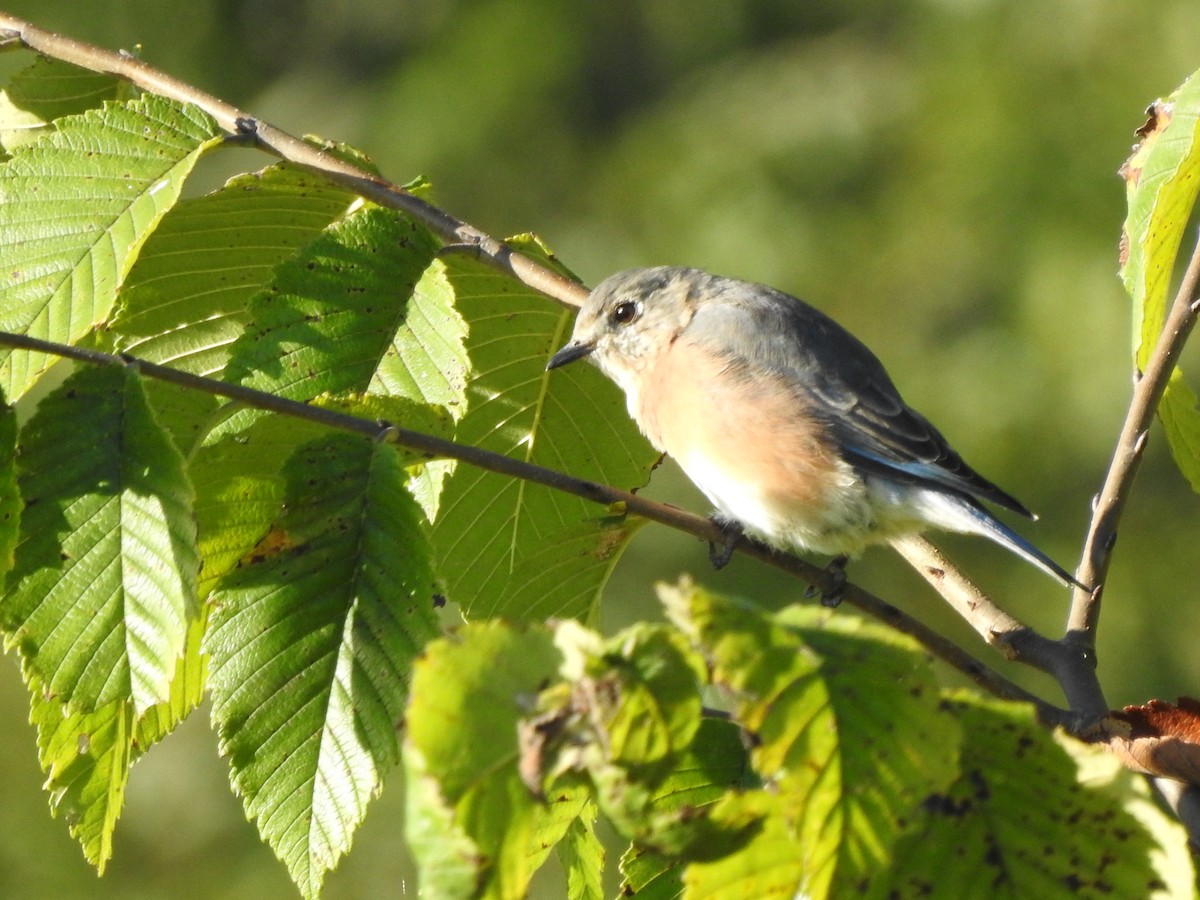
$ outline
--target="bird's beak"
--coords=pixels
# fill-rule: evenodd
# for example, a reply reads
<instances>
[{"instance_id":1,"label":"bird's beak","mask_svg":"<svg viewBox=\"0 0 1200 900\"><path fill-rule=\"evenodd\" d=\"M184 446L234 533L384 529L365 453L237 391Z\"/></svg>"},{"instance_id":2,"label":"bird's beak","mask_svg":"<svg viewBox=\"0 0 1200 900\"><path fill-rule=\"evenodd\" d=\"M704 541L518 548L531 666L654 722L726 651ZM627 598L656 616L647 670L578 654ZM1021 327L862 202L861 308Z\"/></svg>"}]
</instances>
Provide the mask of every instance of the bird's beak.
<instances>
[{"instance_id":1,"label":"bird's beak","mask_svg":"<svg viewBox=\"0 0 1200 900\"><path fill-rule=\"evenodd\" d=\"M553 355L546 366L548 371L565 365L587 356L595 350L595 344L581 341L571 341L565 345Z\"/></svg>"}]
</instances>

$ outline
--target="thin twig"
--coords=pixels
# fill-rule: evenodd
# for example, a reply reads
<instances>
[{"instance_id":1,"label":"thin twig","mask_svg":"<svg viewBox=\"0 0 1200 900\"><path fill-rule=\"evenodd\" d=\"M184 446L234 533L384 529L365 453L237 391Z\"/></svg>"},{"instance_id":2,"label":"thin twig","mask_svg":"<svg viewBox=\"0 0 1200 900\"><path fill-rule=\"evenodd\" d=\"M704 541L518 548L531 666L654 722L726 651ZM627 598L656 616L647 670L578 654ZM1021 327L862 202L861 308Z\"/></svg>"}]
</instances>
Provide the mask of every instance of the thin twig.
<instances>
[{"instance_id":1,"label":"thin twig","mask_svg":"<svg viewBox=\"0 0 1200 900\"><path fill-rule=\"evenodd\" d=\"M1068 619L1066 640L1076 647L1082 664L1094 668L1095 637L1100 614L1102 593L1117 535L1117 527L1133 482L1143 457L1149 430L1162 397L1197 315L1197 287L1200 282L1200 243L1199 239L1168 316L1143 373L1135 382L1132 399L1100 492L1094 502L1094 510L1076 578L1084 583L1097 586L1090 594L1082 589L1075 589ZM1088 710L1071 703L1077 711L1100 714L1106 711L1101 694Z\"/></svg>"},{"instance_id":2,"label":"thin twig","mask_svg":"<svg viewBox=\"0 0 1200 900\"><path fill-rule=\"evenodd\" d=\"M197 106L213 117L222 129L242 140L252 140L260 148L291 163L317 173L381 205L400 210L449 242L473 246L479 259L515 277L528 286L568 306L579 307L587 293L583 287L489 235L395 185L330 154L203 91L162 72L139 59L47 31L8 14L0 13L0 40L18 39L27 48L87 69L120 77L147 91Z\"/></svg>"},{"instance_id":3,"label":"thin twig","mask_svg":"<svg viewBox=\"0 0 1200 900\"><path fill-rule=\"evenodd\" d=\"M1042 671L1052 672L1056 667L1057 644L999 607L978 586L950 564L942 552L921 535L910 535L891 540L892 545L981 637L1008 659L1023 662Z\"/></svg>"},{"instance_id":4,"label":"thin twig","mask_svg":"<svg viewBox=\"0 0 1200 900\"><path fill-rule=\"evenodd\" d=\"M0 345L45 353L95 365L134 366L142 375L233 400L245 406L280 413L411 449L432 458L451 458L485 470L535 483L645 518L714 543L729 540L725 531L711 520L625 491L474 447L427 435L385 422L372 421L185 372L132 357L51 342L17 334L0 332ZM841 597L849 604L915 639L932 654L971 678L977 685L999 698L1032 703L1045 724L1074 728L1079 724L1072 714L1046 702L995 672L957 645L913 617L855 585L846 584ZM741 552L827 591L835 587L830 573L803 560L742 538L736 544Z\"/></svg>"}]
</instances>

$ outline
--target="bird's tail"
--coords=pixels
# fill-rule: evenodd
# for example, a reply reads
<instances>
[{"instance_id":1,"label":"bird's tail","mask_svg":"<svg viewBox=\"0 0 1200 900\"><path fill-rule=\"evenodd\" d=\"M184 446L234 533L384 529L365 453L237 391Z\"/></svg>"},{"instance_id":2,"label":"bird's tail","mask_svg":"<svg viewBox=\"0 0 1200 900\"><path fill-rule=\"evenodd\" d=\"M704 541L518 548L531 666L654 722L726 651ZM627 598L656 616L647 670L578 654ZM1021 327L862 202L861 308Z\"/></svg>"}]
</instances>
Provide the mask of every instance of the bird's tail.
<instances>
[{"instance_id":1,"label":"bird's tail","mask_svg":"<svg viewBox=\"0 0 1200 900\"><path fill-rule=\"evenodd\" d=\"M1069 588L1075 587L1091 592L1092 588L1083 584L1030 542L999 521L982 506L971 498L939 492L945 504L944 517L939 517L941 524L953 530L980 535L986 537L1052 576Z\"/></svg>"}]
</instances>

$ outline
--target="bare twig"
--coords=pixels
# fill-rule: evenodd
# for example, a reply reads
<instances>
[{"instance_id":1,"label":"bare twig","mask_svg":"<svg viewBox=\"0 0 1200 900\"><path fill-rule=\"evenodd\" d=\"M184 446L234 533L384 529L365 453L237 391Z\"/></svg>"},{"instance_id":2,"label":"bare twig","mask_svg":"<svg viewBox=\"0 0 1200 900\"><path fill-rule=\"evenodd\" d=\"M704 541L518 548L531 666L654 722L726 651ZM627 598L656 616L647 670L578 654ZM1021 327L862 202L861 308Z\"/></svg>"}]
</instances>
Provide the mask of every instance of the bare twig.
<instances>
[{"instance_id":1,"label":"bare twig","mask_svg":"<svg viewBox=\"0 0 1200 900\"><path fill-rule=\"evenodd\" d=\"M653 521L711 542L724 542L729 536L710 519L606 485L582 479L482 449L416 432L387 422L372 421L185 372L135 358L46 341L22 335L0 332L0 345L46 353L95 365L133 366L145 376L230 399L248 407L280 413L411 449L432 458L450 458L490 471L549 487ZM847 603L917 640L922 646L997 697L1032 703L1045 724L1073 728L1078 726L1075 716L1046 702L995 672L956 644L894 606L852 584L846 584L841 595ZM745 554L823 589L833 589L830 573L802 560L740 537L736 547Z\"/></svg>"},{"instance_id":2,"label":"bare twig","mask_svg":"<svg viewBox=\"0 0 1200 900\"><path fill-rule=\"evenodd\" d=\"M1068 619L1066 640L1076 648L1081 665L1094 667L1095 636L1101 609L1101 596L1117 535L1117 528L1128 494L1141 463L1150 425L1197 315L1197 287L1200 282L1200 245L1198 241L1165 323L1144 371L1135 383L1131 403L1101 490L1094 503L1094 511L1076 577L1083 583L1098 586L1090 593L1081 589L1075 589ZM1106 711L1101 694L1090 704L1093 708L1082 710L1073 703L1075 710L1099 714Z\"/></svg>"},{"instance_id":3,"label":"bare twig","mask_svg":"<svg viewBox=\"0 0 1200 900\"><path fill-rule=\"evenodd\" d=\"M1024 662L1040 670L1049 672L1055 668L1054 660L1056 644L999 607L974 583L952 566L940 550L919 534L892 539L892 545L984 640L1008 659Z\"/></svg>"},{"instance_id":4,"label":"bare twig","mask_svg":"<svg viewBox=\"0 0 1200 900\"><path fill-rule=\"evenodd\" d=\"M568 306L580 306L587 293L584 288L538 262L515 251L502 242L399 187L256 118L226 102L177 79L127 54L116 53L42 29L11 15L0 13L0 41L10 42L16 38L28 48L87 69L120 77L150 92L197 106L213 117L221 128L242 140L252 140L259 148L301 167L320 174L381 205L402 211L448 242L474 246L479 259L510 274L532 288Z\"/></svg>"}]
</instances>

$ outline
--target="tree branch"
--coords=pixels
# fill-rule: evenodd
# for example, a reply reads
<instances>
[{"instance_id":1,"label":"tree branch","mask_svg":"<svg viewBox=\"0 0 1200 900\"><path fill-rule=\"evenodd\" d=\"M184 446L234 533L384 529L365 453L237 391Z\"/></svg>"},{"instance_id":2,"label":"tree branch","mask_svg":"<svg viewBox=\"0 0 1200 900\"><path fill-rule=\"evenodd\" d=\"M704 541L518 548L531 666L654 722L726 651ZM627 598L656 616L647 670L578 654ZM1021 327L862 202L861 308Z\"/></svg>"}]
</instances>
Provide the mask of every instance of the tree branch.
<instances>
[{"instance_id":1,"label":"tree branch","mask_svg":"<svg viewBox=\"0 0 1200 900\"><path fill-rule=\"evenodd\" d=\"M1074 592L1064 640L1076 647L1080 664L1094 669L1095 636L1101 610L1102 593L1126 500L1142 460L1150 426L1185 343L1196 321L1198 302L1197 287L1200 282L1200 243L1199 239L1166 321L1144 371L1135 381L1132 399L1101 489L1094 502L1094 511L1076 576L1082 583L1096 586L1091 593L1078 588ZM1077 711L1102 714L1108 710L1101 693L1084 705L1071 704Z\"/></svg>"},{"instance_id":2,"label":"tree branch","mask_svg":"<svg viewBox=\"0 0 1200 900\"><path fill-rule=\"evenodd\" d=\"M459 243L473 247L479 259L565 305L578 307L587 296L586 289L491 236L397 186L326 152L205 92L183 82L127 54L117 53L39 28L13 16L0 12L0 41L7 44L16 39L27 48L93 71L120 77L145 90L197 106L214 118L222 129L244 141L249 140L268 153L323 176L383 206L402 211L450 243Z\"/></svg>"},{"instance_id":3,"label":"tree branch","mask_svg":"<svg viewBox=\"0 0 1200 900\"><path fill-rule=\"evenodd\" d=\"M387 422L372 421L185 372L132 357L51 342L18 334L0 332L0 346L41 352L90 364L132 366L145 376L232 400L246 406L299 418L380 441L397 444L432 458L449 458L490 471L565 492L599 504L607 505L712 542L725 542L729 536L710 519L606 485L582 479L493 452L409 430ZM1076 716L1041 699L1000 675L947 638L892 605L852 584L845 584L842 595L845 602L917 640L927 651L961 672L993 696L1033 704L1044 724L1075 730L1081 725ZM743 553L824 590L833 590L834 580L828 572L794 556L779 552L741 537L736 546Z\"/></svg>"},{"instance_id":4,"label":"tree branch","mask_svg":"<svg viewBox=\"0 0 1200 900\"><path fill-rule=\"evenodd\" d=\"M1056 668L1057 642L1047 638L999 607L981 589L950 563L939 549L919 534L892 539L892 545L981 637L1008 659L1023 662L1045 672L1052 673Z\"/></svg>"}]
</instances>

